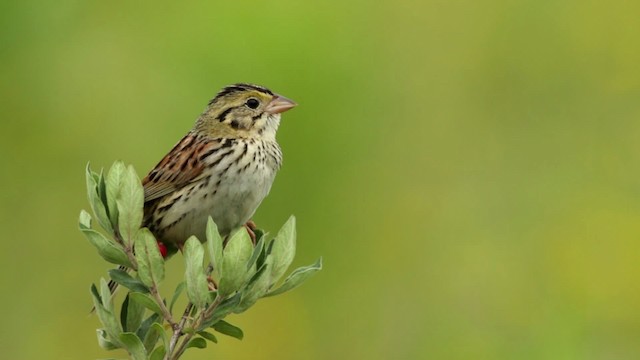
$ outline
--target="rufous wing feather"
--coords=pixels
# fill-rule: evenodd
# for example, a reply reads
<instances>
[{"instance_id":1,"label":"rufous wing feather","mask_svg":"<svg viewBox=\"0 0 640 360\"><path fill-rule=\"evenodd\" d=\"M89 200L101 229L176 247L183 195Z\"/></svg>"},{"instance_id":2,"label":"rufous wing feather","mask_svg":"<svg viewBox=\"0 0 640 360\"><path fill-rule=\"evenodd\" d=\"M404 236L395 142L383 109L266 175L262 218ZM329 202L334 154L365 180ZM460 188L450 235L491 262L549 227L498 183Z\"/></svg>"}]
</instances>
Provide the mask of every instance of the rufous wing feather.
<instances>
[{"instance_id":1,"label":"rufous wing feather","mask_svg":"<svg viewBox=\"0 0 640 360\"><path fill-rule=\"evenodd\" d=\"M212 150L220 147L220 139L206 139L190 133L183 138L156 166L143 180L144 193L145 203L161 198L178 190L191 183L199 180L202 176L205 165L202 156Z\"/></svg>"}]
</instances>

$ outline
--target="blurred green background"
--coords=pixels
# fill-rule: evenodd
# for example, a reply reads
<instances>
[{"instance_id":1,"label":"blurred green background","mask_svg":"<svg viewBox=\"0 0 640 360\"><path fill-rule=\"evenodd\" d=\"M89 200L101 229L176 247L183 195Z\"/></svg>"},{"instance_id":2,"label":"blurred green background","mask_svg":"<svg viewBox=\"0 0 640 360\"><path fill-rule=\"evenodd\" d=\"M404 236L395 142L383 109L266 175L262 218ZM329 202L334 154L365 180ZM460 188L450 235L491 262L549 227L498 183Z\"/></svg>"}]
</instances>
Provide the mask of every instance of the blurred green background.
<instances>
[{"instance_id":1,"label":"blurred green background","mask_svg":"<svg viewBox=\"0 0 640 360\"><path fill-rule=\"evenodd\" d=\"M263 84L301 104L283 117L279 138L286 160L271 193L254 218L261 227L275 231L293 212L298 218L298 255L294 265L305 265L323 255L326 268L296 292L263 301L246 313L229 319L246 330L243 342L223 337L218 345L186 354L191 359L640 359L640 112L640 2L559 0L415 1L293 1L110 2L30 0L0 3L0 108L2 275L0 348L5 359L88 359L126 356L101 350L96 341L97 317L86 314L91 306L89 287L109 269L77 230L77 214L87 206L83 169L89 160L98 169L120 159L133 164L142 176L186 133L209 99L224 85L242 81ZM169 264L169 285L183 277L180 256Z\"/></svg>"}]
</instances>

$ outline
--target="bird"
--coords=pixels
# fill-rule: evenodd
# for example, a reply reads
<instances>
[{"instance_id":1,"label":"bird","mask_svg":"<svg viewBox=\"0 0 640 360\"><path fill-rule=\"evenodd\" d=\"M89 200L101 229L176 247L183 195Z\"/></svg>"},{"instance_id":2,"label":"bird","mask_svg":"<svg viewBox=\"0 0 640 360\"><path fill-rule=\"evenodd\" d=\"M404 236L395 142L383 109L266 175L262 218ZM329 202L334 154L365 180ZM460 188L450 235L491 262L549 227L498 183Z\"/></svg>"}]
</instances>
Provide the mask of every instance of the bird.
<instances>
[{"instance_id":1,"label":"bird","mask_svg":"<svg viewBox=\"0 0 640 360\"><path fill-rule=\"evenodd\" d=\"M181 250L189 237L195 236L202 242L206 241L206 227L210 216L215 223L222 238L226 238L234 230L244 225L255 243L255 224L250 219L270 190L276 175L282 164L282 151L276 140L276 133L279 127L282 113L296 107L297 103L262 86L246 83L237 83L225 87L211 100L196 121L194 126L160 161L143 179L144 201L142 227L146 227L156 238L161 255L166 259ZM118 289L118 283L112 279L107 286L112 294ZM122 264L118 269L127 272L132 270Z\"/></svg>"},{"instance_id":2,"label":"bird","mask_svg":"<svg viewBox=\"0 0 640 360\"><path fill-rule=\"evenodd\" d=\"M169 254L177 252L192 234L202 241L206 241L205 230L209 216L215 222L222 237L228 236L233 230L245 225L252 238L255 225L250 220L263 200L268 194L282 163L282 151L276 140L276 133L279 127L282 113L296 106L295 102L262 86L246 83L237 83L225 87L211 100L196 121L194 126L142 180L144 191L144 207L143 226L148 228L155 237L161 248L165 246Z\"/></svg>"}]
</instances>

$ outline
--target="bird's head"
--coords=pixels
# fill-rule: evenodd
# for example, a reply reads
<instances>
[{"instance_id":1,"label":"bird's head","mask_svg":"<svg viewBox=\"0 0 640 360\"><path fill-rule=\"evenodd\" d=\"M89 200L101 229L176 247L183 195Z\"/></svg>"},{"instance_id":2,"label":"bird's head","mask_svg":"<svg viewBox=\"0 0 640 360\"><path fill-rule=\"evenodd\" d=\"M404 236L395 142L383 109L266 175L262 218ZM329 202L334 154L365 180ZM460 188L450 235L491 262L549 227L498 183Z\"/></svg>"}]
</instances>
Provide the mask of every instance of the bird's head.
<instances>
[{"instance_id":1,"label":"bird's head","mask_svg":"<svg viewBox=\"0 0 640 360\"><path fill-rule=\"evenodd\" d=\"M279 125L281 113L290 109L298 104L261 86L249 84L240 83L225 87L210 101L205 111L197 121L195 129L213 137L223 137L228 136L250 138L275 138L275 134Z\"/></svg>"}]
</instances>

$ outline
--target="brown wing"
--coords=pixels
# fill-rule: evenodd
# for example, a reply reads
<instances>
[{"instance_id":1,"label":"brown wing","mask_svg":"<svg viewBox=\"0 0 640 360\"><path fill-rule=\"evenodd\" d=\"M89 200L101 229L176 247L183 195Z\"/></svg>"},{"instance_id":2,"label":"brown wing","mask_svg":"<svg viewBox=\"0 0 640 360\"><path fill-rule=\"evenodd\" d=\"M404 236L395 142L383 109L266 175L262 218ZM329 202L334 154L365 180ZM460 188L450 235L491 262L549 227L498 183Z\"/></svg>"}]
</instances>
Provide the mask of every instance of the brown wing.
<instances>
[{"instance_id":1,"label":"brown wing","mask_svg":"<svg viewBox=\"0 0 640 360\"><path fill-rule=\"evenodd\" d=\"M210 154L221 147L221 141L218 139L207 139L194 135L190 133L183 138L156 166L142 181L144 189L145 203L155 200L180 189L188 184L198 180L202 177L203 171L205 167L204 159Z\"/></svg>"}]
</instances>

